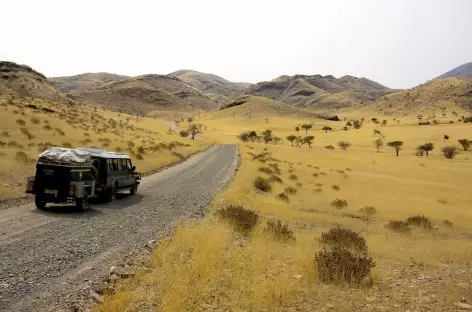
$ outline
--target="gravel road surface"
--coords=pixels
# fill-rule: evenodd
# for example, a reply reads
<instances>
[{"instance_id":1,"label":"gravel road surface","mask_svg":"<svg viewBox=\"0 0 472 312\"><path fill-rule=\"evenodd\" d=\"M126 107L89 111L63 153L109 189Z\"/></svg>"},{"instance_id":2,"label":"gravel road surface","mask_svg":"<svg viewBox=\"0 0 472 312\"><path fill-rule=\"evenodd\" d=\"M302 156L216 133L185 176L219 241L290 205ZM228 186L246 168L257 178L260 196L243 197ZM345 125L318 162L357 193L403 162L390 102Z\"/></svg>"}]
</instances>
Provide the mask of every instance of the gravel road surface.
<instances>
[{"instance_id":1,"label":"gravel road surface","mask_svg":"<svg viewBox=\"0 0 472 312\"><path fill-rule=\"evenodd\" d=\"M144 178L136 196L125 195L111 204L93 204L90 210L81 213L68 206L54 206L46 211L37 210L33 204L10 208L0 212L0 311L43 311L62 307L67 309L70 305L75 293L97 280L101 279L111 266L135 249L141 248L149 241L156 238L158 232L170 228L173 222L180 218L203 214L217 191L229 183L237 167L238 153L236 145L217 145L192 157L183 163Z\"/></svg>"}]
</instances>

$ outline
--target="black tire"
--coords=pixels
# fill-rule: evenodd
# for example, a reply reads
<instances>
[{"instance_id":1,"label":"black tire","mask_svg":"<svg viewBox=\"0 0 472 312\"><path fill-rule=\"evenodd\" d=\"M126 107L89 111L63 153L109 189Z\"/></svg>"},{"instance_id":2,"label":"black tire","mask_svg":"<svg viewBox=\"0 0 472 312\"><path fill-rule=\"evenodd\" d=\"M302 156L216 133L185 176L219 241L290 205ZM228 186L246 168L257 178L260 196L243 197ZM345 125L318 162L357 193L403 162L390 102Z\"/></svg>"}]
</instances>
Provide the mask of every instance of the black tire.
<instances>
[{"instance_id":1,"label":"black tire","mask_svg":"<svg viewBox=\"0 0 472 312\"><path fill-rule=\"evenodd\" d=\"M89 193L85 192L83 197L81 198L77 198L76 201L76 207L78 210L83 211L87 209L88 207L88 194Z\"/></svg>"},{"instance_id":2,"label":"black tire","mask_svg":"<svg viewBox=\"0 0 472 312\"><path fill-rule=\"evenodd\" d=\"M35 204L37 208L37 209L44 210L46 206L46 201L42 200L41 198L36 195L35 198Z\"/></svg>"},{"instance_id":3,"label":"black tire","mask_svg":"<svg viewBox=\"0 0 472 312\"><path fill-rule=\"evenodd\" d=\"M138 185L137 181L135 181L133 187L130 191L131 196L132 195L135 195L137 193L138 189Z\"/></svg>"}]
</instances>

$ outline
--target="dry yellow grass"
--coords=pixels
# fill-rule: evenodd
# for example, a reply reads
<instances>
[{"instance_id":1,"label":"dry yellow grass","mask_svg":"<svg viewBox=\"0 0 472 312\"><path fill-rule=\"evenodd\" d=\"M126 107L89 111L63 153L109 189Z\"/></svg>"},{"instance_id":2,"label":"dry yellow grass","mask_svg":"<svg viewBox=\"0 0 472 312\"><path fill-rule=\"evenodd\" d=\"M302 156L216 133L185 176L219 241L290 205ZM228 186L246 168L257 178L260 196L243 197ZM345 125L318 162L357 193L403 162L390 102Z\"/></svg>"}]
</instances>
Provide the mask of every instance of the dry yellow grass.
<instances>
[{"instance_id":1,"label":"dry yellow grass","mask_svg":"<svg viewBox=\"0 0 472 312\"><path fill-rule=\"evenodd\" d=\"M122 283L116 293L107 297L98 311L200 311L204 310L239 311L320 311L330 308L339 311L419 310L426 309L437 311L449 310L463 297L470 303L472 293L470 264L472 259L471 205L472 151L462 152L455 159L447 160L439 152L443 145L456 144L459 138L472 138L472 124L447 124L418 127L416 117L405 118L398 124L390 117L385 127L366 122L362 129L342 131L345 122L319 121L302 116L289 118L254 114L250 120L246 114L234 115L228 110L224 116L221 112L202 115L200 120L209 126L202 138L224 143L236 143L238 134L244 131L272 129L276 135L284 138L294 132L293 127L305 123L313 123L313 129L307 133L315 136L314 147L293 148L287 141L282 145L240 143L242 161L241 168L230 187L219 194L213 203L212 212L228 204L239 204L260 214L259 223L247 239L232 231L230 226L211 214L203 220L180 225L171 239L165 241L153 252L151 272L138 274L136 278ZM320 247L318 240L322 232L338 226L353 229L366 238L370 253L378 264L373 272L373 287L352 288L343 286L325 286L318 280L313 259ZM402 220L419 214L427 216L434 222L435 230L413 229L410 234L393 233L384 227L391 220ZM280 219L295 230L295 243L284 244L270 240L264 231L266 219ZM272 183L272 192L266 194L256 191L252 183L256 176L269 177L257 169L278 162L283 184ZM373 128L383 131L387 141L402 140L405 145L398 158L388 146L377 153L373 143ZM431 156L414 156L415 147L426 142L434 142L435 149ZM288 186L296 187L299 191L286 203L275 198ZM341 140L352 142L352 147L345 151L324 149L324 145L334 145ZM249 153L257 154L268 151L273 159L263 163L253 159ZM366 206L375 207L377 213L367 220L360 210ZM329 204L337 198L346 200L349 205L341 210ZM369 111L364 114L350 113L358 118L382 118ZM320 129L326 125L333 127L334 132L326 133ZM452 229L443 224L446 219L453 223ZM450 135L450 142L443 142L443 134ZM295 174L298 180L289 180L290 174ZM337 192L333 185L340 186Z\"/></svg>"},{"instance_id":2,"label":"dry yellow grass","mask_svg":"<svg viewBox=\"0 0 472 312\"><path fill-rule=\"evenodd\" d=\"M0 199L23 195L26 176L34 175L35 169L35 161L40 152L47 146L63 146L67 147L92 146L114 151L119 150L130 155L140 172L146 172L172 163L180 160L179 154L185 156L207 147L208 143L181 138L178 134L168 134L166 120L137 117L93 108L85 105L75 105L67 107L63 104L35 99L15 97L2 97L0 101L0 111L2 115L2 121L0 125ZM168 146L173 140L189 146L176 145L169 150ZM144 147L143 159L137 159L140 147ZM55 111L45 111L44 108ZM157 144L160 149L155 149Z\"/></svg>"}]
</instances>

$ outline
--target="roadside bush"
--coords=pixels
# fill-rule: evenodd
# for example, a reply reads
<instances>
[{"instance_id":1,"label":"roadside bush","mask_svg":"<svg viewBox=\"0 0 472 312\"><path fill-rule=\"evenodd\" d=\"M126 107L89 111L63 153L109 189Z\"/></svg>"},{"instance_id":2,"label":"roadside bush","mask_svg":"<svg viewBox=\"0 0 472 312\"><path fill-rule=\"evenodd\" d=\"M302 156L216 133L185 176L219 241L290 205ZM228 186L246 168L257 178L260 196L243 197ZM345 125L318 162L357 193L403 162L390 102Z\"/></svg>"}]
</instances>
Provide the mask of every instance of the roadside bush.
<instances>
[{"instance_id":1,"label":"roadside bush","mask_svg":"<svg viewBox=\"0 0 472 312\"><path fill-rule=\"evenodd\" d=\"M431 229L433 228L432 223L430 219L422 215L416 215L418 216L409 217L406 222L410 225L426 229Z\"/></svg>"},{"instance_id":2,"label":"roadside bush","mask_svg":"<svg viewBox=\"0 0 472 312\"><path fill-rule=\"evenodd\" d=\"M275 240L286 243L295 241L296 239L294 235L294 231L289 228L287 224L283 224L280 220L268 220L267 223L267 228L263 231L270 236Z\"/></svg>"},{"instance_id":3,"label":"roadside bush","mask_svg":"<svg viewBox=\"0 0 472 312\"><path fill-rule=\"evenodd\" d=\"M407 233L410 232L411 229L408 223L403 221L396 221L390 220L385 227L392 231L403 233Z\"/></svg>"},{"instance_id":4,"label":"roadside bush","mask_svg":"<svg viewBox=\"0 0 472 312\"><path fill-rule=\"evenodd\" d=\"M182 154L180 153L174 151L174 152L171 153L171 155L176 157L180 159L181 160L182 160L186 157Z\"/></svg>"},{"instance_id":5,"label":"roadside bush","mask_svg":"<svg viewBox=\"0 0 472 312\"><path fill-rule=\"evenodd\" d=\"M247 233L251 231L257 223L259 216L256 212L252 210L246 209L242 206L238 205L230 205L216 211L216 215L224 220L232 224L235 229L236 230L243 233Z\"/></svg>"},{"instance_id":6,"label":"roadside bush","mask_svg":"<svg viewBox=\"0 0 472 312\"><path fill-rule=\"evenodd\" d=\"M297 175L293 174L292 173L289 177L290 180L297 180L298 179Z\"/></svg>"},{"instance_id":7,"label":"roadside bush","mask_svg":"<svg viewBox=\"0 0 472 312\"><path fill-rule=\"evenodd\" d=\"M283 182L283 181L279 176L273 175L274 176L269 177L268 181L270 182L274 182L282 184Z\"/></svg>"},{"instance_id":8,"label":"roadside bush","mask_svg":"<svg viewBox=\"0 0 472 312\"><path fill-rule=\"evenodd\" d=\"M331 205L339 209L343 208L347 206L348 206L348 204L346 200L337 199L333 201L332 200Z\"/></svg>"},{"instance_id":9,"label":"roadside bush","mask_svg":"<svg viewBox=\"0 0 472 312\"><path fill-rule=\"evenodd\" d=\"M366 240L356 232L352 230L343 228L333 228L328 231L321 234L320 243L323 245L327 245L331 247L336 248L336 247L346 249L357 252L362 253L367 253L367 247Z\"/></svg>"},{"instance_id":10,"label":"roadside bush","mask_svg":"<svg viewBox=\"0 0 472 312\"><path fill-rule=\"evenodd\" d=\"M274 173L273 170L272 170L269 168L265 167L261 167L257 170L259 171L270 175Z\"/></svg>"},{"instance_id":11,"label":"roadside bush","mask_svg":"<svg viewBox=\"0 0 472 312\"><path fill-rule=\"evenodd\" d=\"M288 195L283 192L281 193L280 193L275 197L278 199L287 203L289 203L289 199Z\"/></svg>"},{"instance_id":12,"label":"roadside bush","mask_svg":"<svg viewBox=\"0 0 472 312\"><path fill-rule=\"evenodd\" d=\"M445 158L449 159L453 159L458 153L457 148L456 146L446 146L444 147L443 147L441 151L442 151L445 157Z\"/></svg>"},{"instance_id":13,"label":"roadside bush","mask_svg":"<svg viewBox=\"0 0 472 312\"><path fill-rule=\"evenodd\" d=\"M295 188L290 186L285 188L285 193L289 194L290 195L294 195L296 194L298 190Z\"/></svg>"},{"instance_id":14,"label":"roadside bush","mask_svg":"<svg viewBox=\"0 0 472 312\"><path fill-rule=\"evenodd\" d=\"M337 185L332 185L332 189L336 191L339 191L340 189L341 188Z\"/></svg>"},{"instance_id":15,"label":"roadside bush","mask_svg":"<svg viewBox=\"0 0 472 312\"><path fill-rule=\"evenodd\" d=\"M253 183L256 188L257 189L264 192L270 192L272 189L270 182L265 179L261 177L257 177L254 181Z\"/></svg>"},{"instance_id":16,"label":"roadside bush","mask_svg":"<svg viewBox=\"0 0 472 312\"><path fill-rule=\"evenodd\" d=\"M189 133L189 132L185 130L182 130L179 132L180 136L185 138L188 137Z\"/></svg>"},{"instance_id":17,"label":"roadside bush","mask_svg":"<svg viewBox=\"0 0 472 312\"><path fill-rule=\"evenodd\" d=\"M370 257L366 255L356 255L347 250L339 248L330 249L324 248L322 250L316 253L315 262L319 279L325 283L337 283L346 282L352 284L360 284L364 279L370 275L371 269L375 267L375 261Z\"/></svg>"}]
</instances>

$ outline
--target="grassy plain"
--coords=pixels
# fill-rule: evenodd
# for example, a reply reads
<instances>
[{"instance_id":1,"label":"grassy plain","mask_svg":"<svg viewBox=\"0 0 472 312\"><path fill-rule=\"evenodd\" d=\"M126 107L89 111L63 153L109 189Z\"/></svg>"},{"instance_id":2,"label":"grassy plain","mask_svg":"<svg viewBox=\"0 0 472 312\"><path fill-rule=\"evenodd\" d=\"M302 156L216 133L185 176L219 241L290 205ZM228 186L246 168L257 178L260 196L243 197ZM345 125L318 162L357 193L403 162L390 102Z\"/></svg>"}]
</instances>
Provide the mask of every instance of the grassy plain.
<instances>
[{"instance_id":1,"label":"grassy plain","mask_svg":"<svg viewBox=\"0 0 472 312\"><path fill-rule=\"evenodd\" d=\"M458 145L457 139L472 138L472 125L461 123L419 126L416 117L399 117L400 123L370 111L346 113L346 117L365 117L366 121L361 129L341 130L345 123L314 119L304 114L285 117L258 112L253 106L239 107L200 116L198 121L208 125L208 130L201 135L204 140L240 144L241 166L231 186L217 196L207 217L200 221L189 221L178 226L173 236L162 242L152 254L151 270L137 274L135 278L121 283L115 293L106 297L98 311L351 311L358 309L365 311L454 311L458 302L472 302L472 229L472 191L472 151L463 151L454 159L445 159L439 150L446 145ZM353 229L366 239L370 254L376 261L370 285L351 287L347 285L325 285L318 278L314 258L321 245L319 240L321 233L337 227ZM235 231L213 213L230 204L241 205L258 213L259 221L248 237ZM433 229L412 228L409 234L393 232L385 227L390 220L402 220L422 214L433 222ZM270 238L265 230L268 219L280 220L294 230L296 241L289 243L281 243ZM243 131L254 130L259 133L270 128L274 135L284 138L283 144L242 143L235 137ZM272 183L272 191L265 193L255 189L253 182L257 176L268 178L267 174L259 171L261 167L268 168L270 164L278 164L282 184ZM306 123L314 124L308 135L315 135L313 147L292 147L285 137L295 133L294 127ZM404 147L397 158L393 149L386 147L377 152L373 144L373 129L381 130L387 141L404 140ZM428 156L415 156L416 146L427 142L433 142L436 149ZM288 204L275 197L290 186L297 189L296 194L290 195ZM334 199L346 199L348 206L341 209L331 206ZM335 145L340 140L348 141L353 145L344 152ZM388 119L386 127L369 122L372 117ZM367 206L375 207L376 213L368 216L359 210ZM263 163L252 156L269 152ZM320 129L329 125L334 131L326 133ZM335 146L335 150L325 149L326 144ZM449 142L442 140L445 133L450 137ZM450 114L443 119L457 120Z\"/></svg>"},{"instance_id":2,"label":"grassy plain","mask_svg":"<svg viewBox=\"0 0 472 312\"><path fill-rule=\"evenodd\" d=\"M190 154L206 147L208 143L181 138L178 134L168 134L167 120L158 118L144 118L98 109L94 109L90 106L75 104L69 107L61 103L36 99L4 96L0 100L0 114L2 114L0 128L0 199L21 196L24 192L26 177L34 174L36 157L46 148L52 146L74 147L81 146L91 146L114 151L122 151L129 154L140 172L146 172L173 163Z\"/></svg>"}]
</instances>

